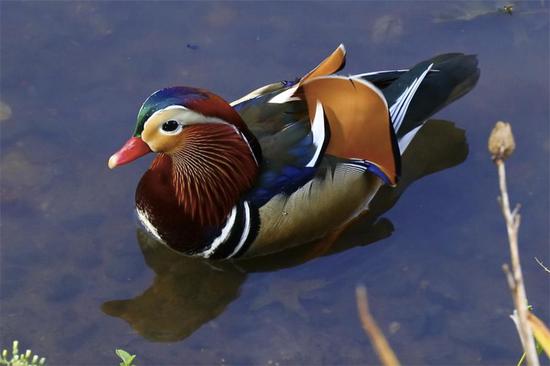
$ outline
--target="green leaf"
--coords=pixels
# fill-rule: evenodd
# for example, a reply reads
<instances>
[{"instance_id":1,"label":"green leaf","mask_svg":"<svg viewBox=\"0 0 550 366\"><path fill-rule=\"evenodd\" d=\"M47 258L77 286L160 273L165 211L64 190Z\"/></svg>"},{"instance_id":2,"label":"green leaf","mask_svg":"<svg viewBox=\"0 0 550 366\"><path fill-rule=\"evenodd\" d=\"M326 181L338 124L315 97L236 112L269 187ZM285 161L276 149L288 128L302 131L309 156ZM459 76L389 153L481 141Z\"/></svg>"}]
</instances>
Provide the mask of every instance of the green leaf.
<instances>
[{"instance_id":1,"label":"green leaf","mask_svg":"<svg viewBox=\"0 0 550 366\"><path fill-rule=\"evenodd\" d=\"M136 355L131 355L126 351L122 349L116 349L115 353L116 353L119 358L122 359L123 362L120 363L120 366L132 366L132 363Z\"/></svg>"}]
</instances>

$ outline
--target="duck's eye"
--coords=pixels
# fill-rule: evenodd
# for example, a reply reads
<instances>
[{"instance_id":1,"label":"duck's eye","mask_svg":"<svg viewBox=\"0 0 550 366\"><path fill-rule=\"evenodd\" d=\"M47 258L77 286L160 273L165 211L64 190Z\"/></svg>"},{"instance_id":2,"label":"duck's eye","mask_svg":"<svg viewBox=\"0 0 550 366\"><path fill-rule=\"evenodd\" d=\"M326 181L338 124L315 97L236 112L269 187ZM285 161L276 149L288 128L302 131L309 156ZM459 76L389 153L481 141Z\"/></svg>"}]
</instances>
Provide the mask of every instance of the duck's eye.
<instances>
[{"instance_id":1,"label":"duck's eye","mask_svg":"<svg viewBox=\"0 0 550 366\"><path fill-rule=\"evenodd\" d=\"M162 124L162 130L166 132L172 132L178 129L179 125L180 126L178 122L174 120L170 120Z\"/></svg>"}]
</instances>

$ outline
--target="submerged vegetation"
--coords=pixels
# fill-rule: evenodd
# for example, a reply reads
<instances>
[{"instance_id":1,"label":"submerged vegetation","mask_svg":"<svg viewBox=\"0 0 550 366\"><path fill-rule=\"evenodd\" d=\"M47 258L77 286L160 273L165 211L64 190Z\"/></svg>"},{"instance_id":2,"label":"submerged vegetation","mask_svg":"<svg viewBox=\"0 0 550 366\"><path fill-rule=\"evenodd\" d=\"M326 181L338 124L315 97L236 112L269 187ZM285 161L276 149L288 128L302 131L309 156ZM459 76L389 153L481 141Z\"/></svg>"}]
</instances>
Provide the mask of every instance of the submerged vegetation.
<instances>
[{"instance_id":1,"label":"submerged vegetation","mask_svg":"<svg viewBox=\"0 0 550 366\"><path fill-rule=\"evenodd\" d=\"M356 297L359 315L363 329L369 337L375 351L383 365L388 366L399 366L400 364L394 352L370 312L368 305L367 293L365 287L360 286L356 288Z\"/></svg>"}]
</instances>

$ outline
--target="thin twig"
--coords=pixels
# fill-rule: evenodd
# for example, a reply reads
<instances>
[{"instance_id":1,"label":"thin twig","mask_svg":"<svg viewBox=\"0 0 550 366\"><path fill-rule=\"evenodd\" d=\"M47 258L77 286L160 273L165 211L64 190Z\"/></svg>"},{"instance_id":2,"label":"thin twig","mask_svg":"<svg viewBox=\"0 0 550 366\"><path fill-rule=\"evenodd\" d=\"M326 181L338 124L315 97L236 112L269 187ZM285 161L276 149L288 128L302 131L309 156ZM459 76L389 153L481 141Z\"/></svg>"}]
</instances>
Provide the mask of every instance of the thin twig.
<instances>
[{"instance_id":1,"label":"thin twig","mask_svg":"<svg viewBox=\"0 0 550 366\"><path fill-rule=\"evenodd\" d=\"M515 208L513 212L510 209L509 199L507 190L505 165L503 159L496 159L496 163L498 171L501 196L500 202L507 229L509 245L511 256L511 264L512 270L510 271L507 266L504 269L507 275L507 279L518 315L518 329L521 341L526 354L527 364L531 366L537 366L540 364L538 359L532 330L528 322L528 303L525 290L521 268L518 245L518 232L520 224L519 205Z\"/></svg>"},{"instance_id":2,"label":"thin twig","mask_svg":"<svg viewBox=\"0 0 550 366\"><path fill-rule=\"evenodd\" d=\"M520 205L516 205L513 211L511 211L507 189L505 165L504 161L515 151L515 141L510 124L500 121L495 124L488 141L488 148L493 160L497 166L500 192L499 203L506 223L511 259L511 271L508 265L504 265L503 269L506 274L507 281L514 301L515 309L513 318L519 333L520 339L526 355L527 362L529 366L538 366L539 362L534 340L532 328L528 321L528 301L526 295L520 262L518 243L518 232L521 221L521 217L519 213Z\"/></svg>"},{"instance_id":3,"label":"thin twig","mask_svg":"<svg viewBox=\"0 0 550 366\"><path fill-rule=\"evenodd\" d=\"M506 278L509 288L513 291L515 291L515 287L516 285L512 274L509 268L508 264L503 264L502 267L503 271L505 272Z\"/></svg>"},{"instance_id":4,"label":"thin twig","mask_svg":"<svg viewBox=\"0 0 550 366\"><path fill-rule=\"evenodd\" d=\"M535 261L547 272L550 273L550 269L545 266L537 257L534 257Z\"/></svg>"},{"instance_id":5,"label":"thin twig","mask_svg":"<svg viewBox=\"0 0 550 366\"><path fill-rule=\"evenodd\" d=\"M400 364L395 354L369 311L367 295L365 287L359 285L356 289L356 296L359 315L363 328L369 337L378 356L381 362L385 366L399 366Z\"/></svg>"}]
</instances>

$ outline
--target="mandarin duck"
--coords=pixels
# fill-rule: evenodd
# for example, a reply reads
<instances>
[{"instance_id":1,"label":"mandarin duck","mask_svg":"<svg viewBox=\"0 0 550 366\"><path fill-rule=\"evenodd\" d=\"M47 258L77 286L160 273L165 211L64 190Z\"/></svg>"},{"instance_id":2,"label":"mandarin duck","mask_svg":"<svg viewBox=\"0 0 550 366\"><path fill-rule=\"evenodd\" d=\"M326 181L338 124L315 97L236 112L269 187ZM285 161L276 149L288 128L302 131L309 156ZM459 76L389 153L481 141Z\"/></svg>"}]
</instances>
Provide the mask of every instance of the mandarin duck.
<instances>
[{"instance_id":1,"label":"mandarin duck","mask_svg":"<svg viewBox=\"0 0 550 366\"><path fill-rule=\"evenodd\" d=\"M219 259L260 256L321 239L340 229L367 209L371 200L383 185L395 186L399 179L401 155L428 118L472 89L479 77L476 56L456 53L443 54L419 63L412 68L373 72L347 76L336 75L345 65L346 50L341 44L335 51L305 76L292 81L281 81L260 88L231 103L207 90L184 86L169 87L155 92L147 98L139 110L134 134L107 162L111 169L131 162L151 152L158 154L138 184L135 199L138 219L151 235L175 251L188 255Z\"/></svg>"}]
</instances>

